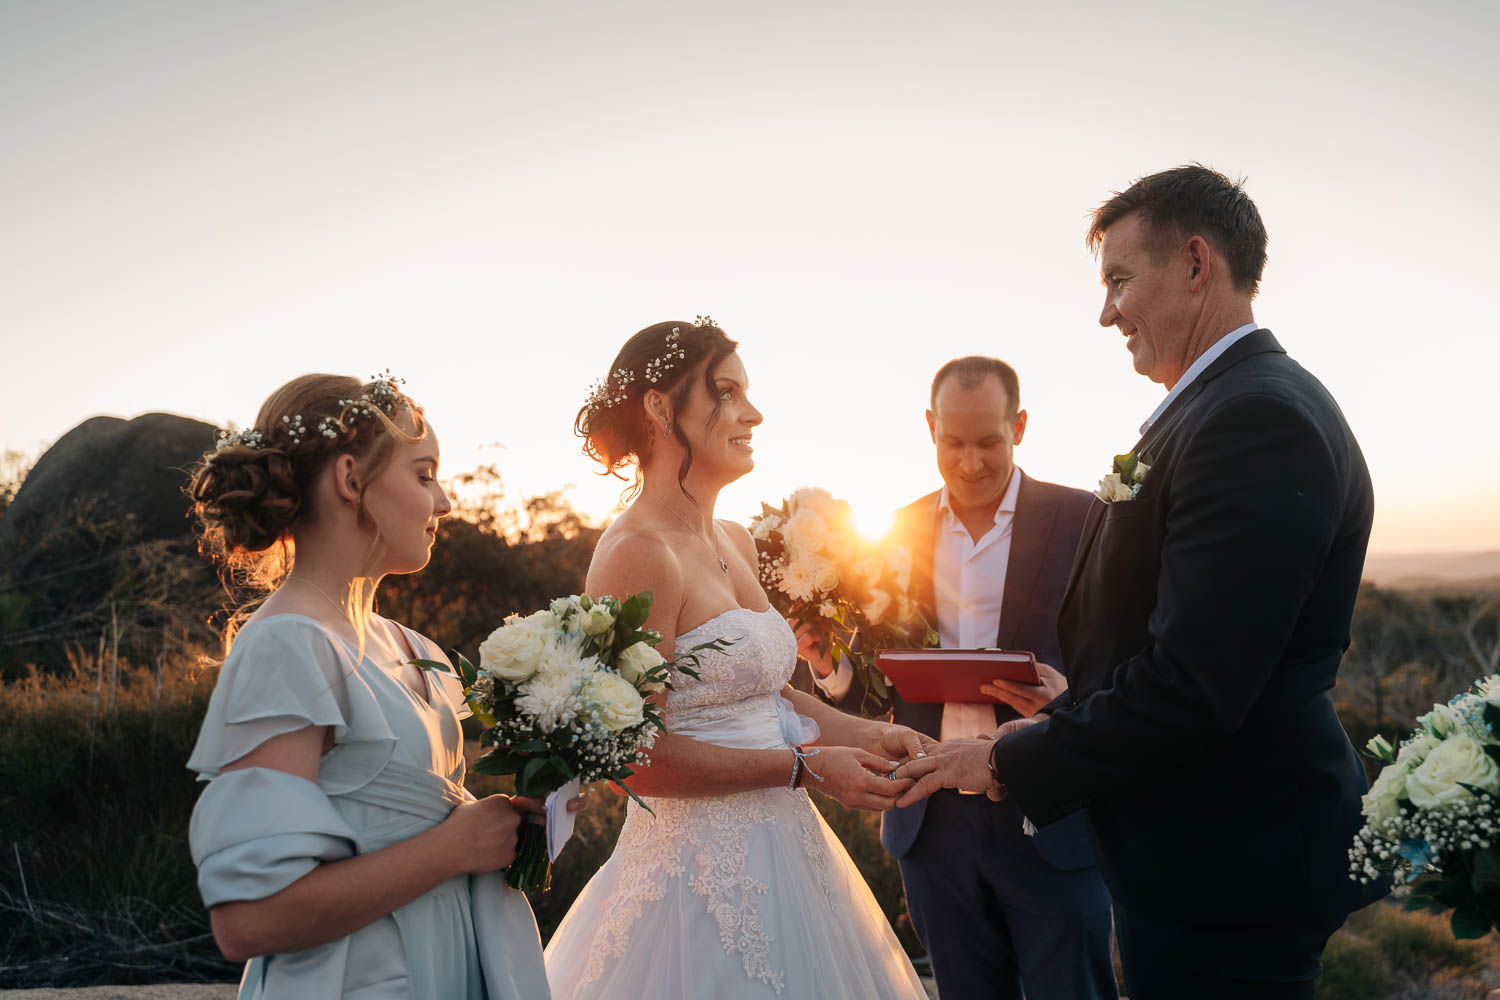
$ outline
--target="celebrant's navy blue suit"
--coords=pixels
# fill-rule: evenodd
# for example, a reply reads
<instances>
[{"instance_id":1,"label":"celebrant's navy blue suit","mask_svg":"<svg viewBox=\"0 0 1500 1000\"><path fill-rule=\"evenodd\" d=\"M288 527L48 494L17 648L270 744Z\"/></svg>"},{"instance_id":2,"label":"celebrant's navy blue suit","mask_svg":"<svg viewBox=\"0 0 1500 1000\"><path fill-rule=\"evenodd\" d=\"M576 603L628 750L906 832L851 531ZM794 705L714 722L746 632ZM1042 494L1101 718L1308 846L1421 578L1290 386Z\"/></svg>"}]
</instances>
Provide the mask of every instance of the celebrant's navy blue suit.
<instances>
[{"instance_id":1,"label":"celebrant's navy blue suit","mask_svg":"<svg viewBox=\"0 0 1500 1000\"><path fill-rule=\"evenodd\" d=\"M881 844L900 863L912 922L930 954L939 991L944 1000L1020 997L1021 982L1028 1000L1059 998L1114 998L1116 994L1111 960L1109 899L1097 869L1082 815L1025 835L1023 816L1014 804L945 790L923 801L883 813ZM1087 492L1032 479L1017 468L1018 488L996 647L1032 651L1039 661L1063 669L1057 627L1058 613L1091 497ZM898 511L893 536L912 552L912 590L930 621L935 624L934 551L941 523L940 492L934 492ZM939 738L944 705L908 702L893 690L889 696L895 722ZM836 703L849 711L859 708L867 693L858 680ZM996 705L997 724L1018 717L1007 705Z\"/></svg>"}]
</instances>

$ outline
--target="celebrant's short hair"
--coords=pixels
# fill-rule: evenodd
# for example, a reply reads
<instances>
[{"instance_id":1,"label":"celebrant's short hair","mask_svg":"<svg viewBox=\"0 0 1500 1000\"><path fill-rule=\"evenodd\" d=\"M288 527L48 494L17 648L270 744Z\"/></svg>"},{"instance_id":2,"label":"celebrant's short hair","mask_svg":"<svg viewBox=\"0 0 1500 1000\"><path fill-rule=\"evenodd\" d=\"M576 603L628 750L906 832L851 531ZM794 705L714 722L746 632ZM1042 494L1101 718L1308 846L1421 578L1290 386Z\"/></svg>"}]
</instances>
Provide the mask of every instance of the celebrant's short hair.
<instances>
[{"instance_id":1,"label":"celebrant's short hair","mask_svg":"<svg viewBox=\"0 0 1500 1000\"><path fill-rule=\"evenodd\" d=\"M1006 395L1008 411L1007 418L1014 419L1020 412L1020 389L1018 375L1012 366L996 358L976 355L953 359L943 365L934 376L931 386L929 407L936 413L938 393L943 383L952 377L962 388L972 390L991 377L999 378Z\"/></svg>"},{"instance_id":2,"label":"celebrant's short hair","mask_svg":"<svg viewBox=\"0 0 1500 1000\"><path fill-rule=\"evenodd\" d=\"M1116 193L1094 212L1085 240L1096 253L1106 231L1120 220L1139 212L1153 263L1160 263L1195 235L1204 237L1226 260L1235 289L1253 296L1257 291L1267 258L1267 233L1256 206L1243 189L1243 184L1200 164L1188 164L1140 178L1124 191Z\"/></svg>"}]
</instances>

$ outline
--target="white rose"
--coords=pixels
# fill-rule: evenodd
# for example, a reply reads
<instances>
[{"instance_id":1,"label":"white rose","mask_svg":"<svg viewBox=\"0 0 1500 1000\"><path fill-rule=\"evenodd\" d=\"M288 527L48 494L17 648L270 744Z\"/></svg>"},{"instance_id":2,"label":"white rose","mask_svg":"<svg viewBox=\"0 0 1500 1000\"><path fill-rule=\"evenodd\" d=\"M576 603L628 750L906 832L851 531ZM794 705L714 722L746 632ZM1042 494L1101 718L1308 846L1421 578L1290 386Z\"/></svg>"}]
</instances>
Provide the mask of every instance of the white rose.
<instances>
[{"instance_id":1,"label":"white rose","mask_svg":"<svg viewBox=\"0 0 1500 1000\"><path fill-rule=\"evenodd\" d=\"M591 705L597 710L599 721L614 733L640 724L644 719L644 702L637 690L622 676L606 671L601 671L588 676L579 692L585 704Z\"/></svg>"},{"instance_id":2,"label":"white rose","mask_svg":"<svg viewBox=\"0 0 1500 1000\"><path fill-rule=\"evenodd\" d=\"M816 590L825 593L833 591L839 585L839 574L837 566L831 561L824 559L817 559L812 561L812 574Z\"/></svg>"},{"instance_id":3,"label":"white rose","mask_svg":"<svg viewBox=\"0 0 1500 1000\"><path fill-rule=\"evenodd\" d=\"M543 653L547 647L547 633L523 620L518 619L493 631L479 647L480 665L487 672L513 683L523 681L536 672Z\"/></svg>"},{"instance_id":4,"label":"white rose","mask_svg":"<svg viewBox=\"0 0 1500 1000\"><path fill-rule=\"evenodd\" d=\"M558 598L552 601L549 607L550 612L558 619L561 619L578 607L576 594L575 596Z\"/></svg>"},{"instance_id":5,"label":"white rose","mask_svg":"<svg viewBox=\"0 0 1500 1000\"><path fill-rule=\"evenodd\" d=\"M1362 812L1371 825L1378 831L1381 822L1400 816L1396 800L1407 796L1406 788L1408 768L1405 764L1393 764L1383 768L1367 794L1362 797Z\"/></svg>"},{"instance_id":6,"label":"white rose","mask_svg":"<svg viewBox=\"0 0 1500 1000\"><path fill-rule=\"evenodd\" d=\"M646 674L665 663L664 658L648 643L642 641L635 643L621 651L617 658L616 667L620 675L639 690L645 693L655 693L664 689L664 680L648 680Z\"/></svg>"},{"instance_id":7,"label":"white rose","mask_svg":"<svg viewBox=\"0 0 1500 1000\"><path fill-rule=\"evenodd\" d=\"M819 607L819 615L825 618L833 618L837 615L838 607L834 601L830 600L824 600Z\"/></svg>"},{"instance_id":8,"label":"white rose","mask_svg":"<svg viewBox=\"0 0 1500 1000\"><path fill-rule=\"evenodd\" d=\"M594 603L587 612L580 612L578 619L578 625L583 633L592 636L598 636L608 631L614 625L614 617L607 606L599 603Z\"/></svg>"},{"instance_id":9,"label":"white rose","mask_svg":"<svg viewBox=\"0 0 1500 1000\"><path fill-rule=\"evenodd\" d=\"M886 611L891 603L891 596L883 590L877 588L870 591L870 599L862 605L862 610L872 626L880 624Z\"/></svg>"},{"instance_id":10,"label":"white rose","mask_svg":"<svg viewBox=\"0 0 1500 1000\"><path fill-rule=\"evenodd\" d=\"M816 553L828 542L830 534L828 524L814 512L799 512L793 514L782 528L781 532L788 550L798 555Z\"/></svg>"},{"instance_id":11,"label":"white rose","mask_svg":"<svg viewBox=\"0 0 1500 1000\"><path fill-rule=\"evenodd\" d=\"M1423 809L1438 809L1471 797L1471 793L1458 784L1463 783L1492 792L1500 792L1500 770L1479 742L1467 736L1457 735L1439 743L1407 777L1406 789L1412 802Z\"/></svg>"}]
</instances>

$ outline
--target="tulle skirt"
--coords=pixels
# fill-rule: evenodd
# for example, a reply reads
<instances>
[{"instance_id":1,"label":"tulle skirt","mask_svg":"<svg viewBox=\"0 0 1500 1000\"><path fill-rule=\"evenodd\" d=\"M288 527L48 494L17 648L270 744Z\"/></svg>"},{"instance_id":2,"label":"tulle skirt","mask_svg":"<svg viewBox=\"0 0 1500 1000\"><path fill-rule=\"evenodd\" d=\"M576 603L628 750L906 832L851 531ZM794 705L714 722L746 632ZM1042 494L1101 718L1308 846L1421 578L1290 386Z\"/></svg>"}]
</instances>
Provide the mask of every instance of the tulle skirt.
<instances>
[{"instance_id":1,"label":"tulle skirt","mask_svg":"<svg viewBox=\"0 0 1500 1000\"><path fill-rule=\"evenodd\" d=\"M615 851L578 898L545 950L548 976L554 1000L645 1000L767 998L776 996L833 1000L926 1000L925 991L872 894L845 851L802 790L762 789L718 798L648 799L655 817L631 801Z\"/></svg>"}]
</instances>

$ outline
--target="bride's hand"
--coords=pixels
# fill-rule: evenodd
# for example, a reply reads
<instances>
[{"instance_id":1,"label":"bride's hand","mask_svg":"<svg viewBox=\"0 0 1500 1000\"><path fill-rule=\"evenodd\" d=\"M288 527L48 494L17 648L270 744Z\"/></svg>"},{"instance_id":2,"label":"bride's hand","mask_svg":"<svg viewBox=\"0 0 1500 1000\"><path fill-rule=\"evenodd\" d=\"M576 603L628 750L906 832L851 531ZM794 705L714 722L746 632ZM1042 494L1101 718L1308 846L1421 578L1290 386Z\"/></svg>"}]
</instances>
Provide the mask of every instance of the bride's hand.
<instances>
[{"instance_id":1,"label":"bride's hand","mask_svg":"<svg viewBox=\"0 0 1500 1000\"><path fill-rule=\"evenodd\" d=\"M891 760L859 748L830 746L819 748L819 752L805 761L804 767L809 773L802 778L802 787L820 791L847 807L881 812L893 806L896 798L911 785L911 781L906 779L893 781L886 776L896 768Z\"/></svg>"},{"instance_id":2,"label":"bride's hand","mask_svg":"<svg viewBox=\"0 0 1500 1000\"><path fill-rule=\"evenodd\" d=\"M865 749L878 756L898 762L925 756L927 749L939 741L906 726L875 722L871 740L865 743Z\"/></svg>"}]
</instances>

